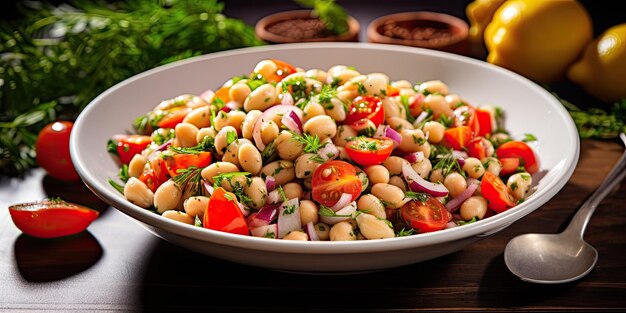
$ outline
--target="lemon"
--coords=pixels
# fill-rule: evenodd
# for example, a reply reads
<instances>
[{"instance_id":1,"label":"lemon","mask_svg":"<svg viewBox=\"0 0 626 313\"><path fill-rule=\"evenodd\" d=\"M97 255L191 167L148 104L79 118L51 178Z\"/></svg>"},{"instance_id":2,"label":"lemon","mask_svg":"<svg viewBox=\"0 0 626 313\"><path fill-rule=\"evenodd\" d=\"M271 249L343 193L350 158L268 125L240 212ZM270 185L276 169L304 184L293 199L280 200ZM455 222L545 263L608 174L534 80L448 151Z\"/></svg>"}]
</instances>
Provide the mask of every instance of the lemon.
<instances>
[{"instance_id":1,"label":"lemon","mask_svg":"<svg viewBox=\"0 0 626 313\"><path fill-rule=\"evenodd\" d=\"M487 62L507 68L539 83L550 83L563 79L568 68L577 59L584 48L592 39L593 35L591 18L585 8L578 2L574 0L509 0L501 5L495 13L492 20L485 29L484 38L488 53Z\"/></svg>"},{"instance_id":2,"label":"lemon","mask_svg":"<svg viewBox=\"0 0 626 313\"><path fill-rule=\"evenodd\" d=\"M626 98L626 22L612 27L605 31L587 46L581 59L571 66L567 73L567 77L573 82L581 86L586 92L599 99L608 102L618 101L619 99Z\"/></svg>"}]
</instances>

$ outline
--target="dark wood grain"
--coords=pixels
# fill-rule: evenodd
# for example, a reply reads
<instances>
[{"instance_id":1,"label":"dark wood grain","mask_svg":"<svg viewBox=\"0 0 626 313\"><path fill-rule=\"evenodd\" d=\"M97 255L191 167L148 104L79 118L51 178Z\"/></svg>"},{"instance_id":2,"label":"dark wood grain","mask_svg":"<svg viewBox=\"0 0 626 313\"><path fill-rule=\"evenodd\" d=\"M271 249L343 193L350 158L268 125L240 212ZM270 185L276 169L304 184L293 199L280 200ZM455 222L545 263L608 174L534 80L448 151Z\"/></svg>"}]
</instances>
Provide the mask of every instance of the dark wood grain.
<instances>
[{"instance_id":1,"label":"dark wood grain","mask_svg":"<svg viewBox=\"0 0 626 313\"><path fill-rule=\"evenodd\" d=\"M62 311L152 311L172 312L209 311L243 312L250 311L407 311L568 311L589 312L626 310L626 191L624 183L600 205L589 225L585 239L599 250L600 258L593 272L578 281L561 285L539 285L522 282L508 271L503 260L503 248L516 235L528 232L558 232L565 226L575 210L600 183L623 151L617 142L583 141L578 165L571 179L555 197L541 208L505 229L456 253L415 265L367 274L320 276L283 273L228 262L195 253L171 244L154 236L122 213L101 203L82 184L64 185L36 170L23 179L1 179L0 187L0 310L19 311L57 310ZM11 222L7 208L10 204L43 198L48 195L60 195L99 209L103 214L82 234L45 243L22 234Z\"/></svg>"}]
</instances>

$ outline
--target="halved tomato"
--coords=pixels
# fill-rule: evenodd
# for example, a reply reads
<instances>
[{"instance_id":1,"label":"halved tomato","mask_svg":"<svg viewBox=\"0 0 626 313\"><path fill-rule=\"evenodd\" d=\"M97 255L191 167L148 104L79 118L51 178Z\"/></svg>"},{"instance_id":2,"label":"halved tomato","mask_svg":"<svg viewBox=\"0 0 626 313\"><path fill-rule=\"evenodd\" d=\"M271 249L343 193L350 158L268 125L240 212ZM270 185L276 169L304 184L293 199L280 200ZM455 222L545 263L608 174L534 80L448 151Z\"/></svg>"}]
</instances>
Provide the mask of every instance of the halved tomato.
<instances>
[{"instance_id":1,"label":"halved tomato","mask_svg":"<svg viewBox=\"0 0 626 313\"><path fill-rule=\"evenodd\" d=\"M276 83L281 81L283 79L289 75L294 73L297 72L296 68L292 65L284 61L276 59L269 59L276 64L277 68L277 70L270 76L269 77L265 77L268 82L272 82Z\"/></svg>"},{"instance_id":2,"label":"halved tomato","mask_svg":"<svg viewBox=\"0 0 626 313\"><path fill-rule=\"evenodd\" d=\"M216 187L209 200L203 219L203 227L219 231L243 235L249 235L248 225L244 216L238 206L238 202L235 194L227 191L221 187Z\"/></svg>"},{"instance_id":3,"label":"halved tomato","mask_svg":"<svg viewBox=\"0 0 626 313\"><path fill-rule=\"evenodd\" d=\"M489 154L488 156L487 148L485 142L486 138L479 136L477 136L470 140L467 145L467 152L470 157L473 157L478 159L481 160L485 158L490 156Z\"/></svg>"},{"instance_id":4,"label":"halved tomato","mask_svg":"<svg viewBox=\"0 0 626 313\"><path fill-rule=\"evenodd\" d=\"M211 156L211 152L206 151L202 151L198 153L179 153L166 157L165 160L170 176L174 177L178 175L178 171L188 168L192 166L203 168L211 164L212 159Z\"/></svg>"},{"instance_id":5,"label":"halved tomato","mask_svg":"<svg viewBox=\"0 0 626 313\"><path fill-rule=\"evenodd\" d=\"M28 235L40 238L52 238L68 236L82 232L99 216L99 212L81 205L66 202L62 200L51 199L47 199L42 201L13 205L9 207L11 218L16 226L23 232Z\"/></svg>"},{"instance_id":6,"label":"halved tomato","mask_svg":"<svg viewBox=\"0 0 626 313\"><path fill-rule=\"evenodd\" d=\"M343 193L352 194L351 202L357 199L361 192L362 186L361 182L356 175L356 170L354 166L347 162L338 160L334 160L322 164L314 171L312 178L312 196L314 200L323 205L330 207L337 203Z\"/></svg>"},{"instance_id":7,"label":"halved tomato","mask_svg":"<svg viewBox=\"0 0 626 313\"><path fill-rule=\"evenodd\" d=\"M489 110L481 108L477 108L475 111L476 119L478 121L479 129L478 133L475 135L480 136L484 136L493 132L493 121L492 114Z\"/></svg>"},{"instance_id":8,"label":"halved tomato","mask_svg":"<svg viewBox=\"0 0 626 313\"><path fill-rule=\"evenodd\" d=\"M518 158L500 158L499 160L501 164L501 168L500 175L504 176L516 173L520 165L520 159Z\"/></svg>"},{"instance_id":9,"label":"halved tomato","mask_svg":"<svg viewBox=\"0 0 626 313\"><path fill-rule=\"evenodd\" d=\"M527 172L531 174L535 173L539 170L539 166L538 161L533 150L525 142L519 141L508 141L499 146L496 150L496 155L500 158L516 158L520 159L521 165L525 168Z\"/></svg>"},{"instance_id":10,"label":"halved tomato","mask_svg":"<svg viewBox=\"0 0 626 313\"><path fill-rule=\"evenodd\" d=\"M116 153L119 157L122 164L129 164L133 157L137 154L141 153L152 141L150 136L142 135L116 135L109 141L115 144L116 149ZM108 152L113 152L111 147Z\"/></svg>"},{"instance_id":11,"label":"halved tomato","mask_svg":"<svg viewBox=\"0 0 626 313\"><path fill-rule=\"evenodd\" d=\"M343 123L349 125L364 119L368 119L378 127L384 120L384 109L382 104L382 100L378 96L364 95L362 96L357 96L352 102L349 107L348 112L346 118Z\"/></svg>"},{"instance_id":12,"label":"halved tomato","mask_svg":"<svg viewBox=\"0 0 626 313\"><path fill-rule=\"evenodd\" d=\"M457 108L453 111L454 121L454 126L458 127L461 126L468 126L472 131L474 135L478 134L480 132L479 127L479 122L477 118L476 110L473 106L466 104Z\"/></svg>"},{"instance_id":13,"label":"halved tomato","mask_svg":"<svg viewBox=\"0 0 626 313\"><path fill-rule=\"evenodd\" d=\"M480 187L481 187L481 193L485 199L487 199L489 208L498 213L500 213L509 209L516 205L508 191L508 188L500 178L494 174L490 172L486 171L483 176Z\"/></svg>"},{"instance_id":14,"label":"halved tomato","mask_svg":"<svg viewBox=\"0 0 626 313\"><path fill-rule=\"evenodd\" d=\"M169 173L167 165L164 159L159 156L153 157L145 167L139 179L146 184L151 191L155 192L158 187L169 179Z\"/></svg>"},{"instance_id":15,"label":"halved tomato","mask_svg":"<svg viewBox=\"0 0 626 313\"><path fill-rule=\"evenodd\" d=\"M383 163L392 153L394 141L388 138L379 138L357 137L357 138L346 143L345 148L347 153L354 162L364 166L375 165Z\"/></svg>"},{"instance_id":16,"label":"halved tomato","mask_svg":"<svg viewBox=\"0 0 626 313\"><path fill-rule=\"evenodd\" d=\"M156 123L159 128L175 128L177 124L181 123L187 115L192 109L188 107L184 106L179 106L170 109L166 111L162 118Z\"/></svg>"},{"instance_id":17,"label":"halved tomato","mask_svg":"<svg viewBox=\"0 0 626 313\"><path fill-rule=\"evenodd\" d=\"M461 150L467 146L470 141L473 137L473 132L471 128L467 126L459 126L455 127L449 128L444 131L444 135L443 144L456 150Z\"/></svg>"},{"instance_id":18,"label":"halved tomato","mask_svg":"<svg viewBox=\"0 0 626 313\"><path fill-rule=\"evenodd\" d=\"M445 229L451 218L451 215L441 202L432 196L427 196L427 201L412 200L403 205L400 210L403 219L407 225L409 225L420 233L426 233Z\"/></svg>"}]
</instances>

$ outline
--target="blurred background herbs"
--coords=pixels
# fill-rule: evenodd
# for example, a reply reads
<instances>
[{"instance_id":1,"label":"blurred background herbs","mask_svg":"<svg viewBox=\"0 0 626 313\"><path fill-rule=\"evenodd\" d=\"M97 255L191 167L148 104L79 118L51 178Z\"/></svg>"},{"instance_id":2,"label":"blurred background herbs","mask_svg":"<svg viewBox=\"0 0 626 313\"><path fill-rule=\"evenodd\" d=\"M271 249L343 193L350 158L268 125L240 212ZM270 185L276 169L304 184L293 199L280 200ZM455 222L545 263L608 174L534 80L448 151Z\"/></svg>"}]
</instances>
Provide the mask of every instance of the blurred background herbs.
<instances>
[{"instance_id":1,"label":"blurred background herbs","mask_svg":"<svg viewBox=\"0 0 626 313\"><path fill-rule=\"evenodd\" d=\"M38 132L43 126L56 119L74 120L83 108L95 97L113 85L131 76L157 66L202 54L243 47L262 45L266 43L256 38L253 28L239 19L230 18L222 14L224 4L216 0L175 0L147 1L135 0L115 2L77 0L65 4L53 5L48 3L27 1L19 4L20 16L10 21L3 20L0 25L0 176L22 176L28 168L36 167L34 145Z\"/></svg>"}]
</instances>

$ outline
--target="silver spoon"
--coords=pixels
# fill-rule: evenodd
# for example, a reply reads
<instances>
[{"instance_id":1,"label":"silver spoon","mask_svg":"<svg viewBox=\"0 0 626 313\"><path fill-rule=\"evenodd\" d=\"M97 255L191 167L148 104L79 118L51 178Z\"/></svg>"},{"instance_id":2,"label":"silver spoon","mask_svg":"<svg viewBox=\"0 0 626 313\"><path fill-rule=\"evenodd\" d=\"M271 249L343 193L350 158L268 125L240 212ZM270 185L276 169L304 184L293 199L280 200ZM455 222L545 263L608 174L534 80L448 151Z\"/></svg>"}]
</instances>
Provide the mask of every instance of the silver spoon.
<instances>
[{"instance_id":1,"label":"silver spoon","mask_svg":"<svg viewBox=\"0 0 626 313\"><path fill-rule=\"evenodd\" d=\"M522 280L535 283L548 284L554 284L570 282L582 278L592 270L598 258L597 250L583 239L585 229L597 206L626 175L626 151L625 151L604 181L582 205L565 230L558 234L526 234L515 237L507 245L504 252L504 260L510 271ZM622 132L619 136L626 146L626 135Z\"/></svg>"}]
</instances>

